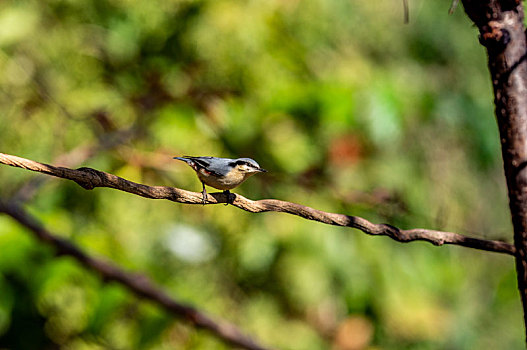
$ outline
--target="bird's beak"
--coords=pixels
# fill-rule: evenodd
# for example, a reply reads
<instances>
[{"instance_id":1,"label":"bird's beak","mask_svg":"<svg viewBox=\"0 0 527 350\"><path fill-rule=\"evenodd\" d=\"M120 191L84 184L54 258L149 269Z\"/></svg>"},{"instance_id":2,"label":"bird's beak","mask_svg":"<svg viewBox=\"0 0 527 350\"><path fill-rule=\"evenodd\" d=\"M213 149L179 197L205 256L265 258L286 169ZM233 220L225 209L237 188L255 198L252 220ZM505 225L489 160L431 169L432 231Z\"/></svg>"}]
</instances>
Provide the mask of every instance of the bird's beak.
<instances>
[{"instance_id":1,"label":"bird's beak","mask_svg":"<svg viewBox=\"0 0 527 350\"><path fill-rule=\"evenodd\" d=\"M262 168L259 168L258 171L261 172L266 172L268 171Z\"/></svg>"}]
</instances>

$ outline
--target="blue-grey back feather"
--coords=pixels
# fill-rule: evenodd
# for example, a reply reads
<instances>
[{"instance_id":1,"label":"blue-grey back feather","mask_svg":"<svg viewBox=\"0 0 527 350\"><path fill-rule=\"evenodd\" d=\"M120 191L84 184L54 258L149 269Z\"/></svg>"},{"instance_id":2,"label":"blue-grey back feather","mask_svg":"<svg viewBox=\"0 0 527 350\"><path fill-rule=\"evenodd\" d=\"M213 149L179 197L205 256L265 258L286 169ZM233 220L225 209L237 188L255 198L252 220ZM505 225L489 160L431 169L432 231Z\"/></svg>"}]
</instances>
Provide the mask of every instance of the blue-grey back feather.
<instances>
[{"instance_id":1,"label":"blue-grey back feather","mask_svg":"<svg viewBox=\"0 0 527 350\"><path fill-rule=\"evenodd\" d=\"M241 158L235 159L225 158L221 158L206 156L201 157L187 156L182 157L174 157L174 159L180 160L185 162L191 166L199 169L203 168L210 172L216 174L214 175L220 176L229 172L231 168L239 164L247 163L259 169L261 168L257 162L250 158Z\"/></svg>"}]
</instances>

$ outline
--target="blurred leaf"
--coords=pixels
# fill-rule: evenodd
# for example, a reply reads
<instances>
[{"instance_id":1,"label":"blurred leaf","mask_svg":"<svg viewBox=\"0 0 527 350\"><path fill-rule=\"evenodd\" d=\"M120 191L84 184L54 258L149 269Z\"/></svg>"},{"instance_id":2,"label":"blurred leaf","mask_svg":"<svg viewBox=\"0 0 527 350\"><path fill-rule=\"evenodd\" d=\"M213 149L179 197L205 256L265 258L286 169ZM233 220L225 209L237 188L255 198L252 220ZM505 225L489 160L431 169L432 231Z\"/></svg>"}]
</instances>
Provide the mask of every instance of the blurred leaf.
<instances>
[{"instance_id":1,"label":"blurred leaf","mask_svg":"<svg viewBox=\"0 0 527 350\"><path fill-rule=\"evenodd\" d=\"M512 231L486 61L474 28L461 10L448 17L444 2L410 3L410 24L404 24L401 1L257 0L89 1L69 0L7 0L0 4L0 151L60 166L66 153L72 167L92 167L141 183L200 191L201 185L192 169L171 159L179 154L253 158L270 172L253 177L233 191L253 199L276 198L407 228L423 227L457 232L476 237L512 241ZM524 328L511 258L454 247L434 247L424 243L401 244L382 237L371 237L351 229L332 227L282 213L251 214L230 206L193 206L164 201L154 201L109 189L87 191L72 182L5 166L0 168L0 198L9 199L28 179L46 179L26 205L51 231L80 245L86 252L148 277L173 297L197 306L214 317L227 319L271 347L289 349L369 348L390 349L469 349L522 348ZM192 349L229 348L208 333L196 330L112 283L108 285L70 259L53 256L53 249L32 238L31 233L5 217L0 218L0 347L15 349L63 348L68 349ZM132 131L123 139L118 139L124 130Z\"/></svg>"}]
</instances>

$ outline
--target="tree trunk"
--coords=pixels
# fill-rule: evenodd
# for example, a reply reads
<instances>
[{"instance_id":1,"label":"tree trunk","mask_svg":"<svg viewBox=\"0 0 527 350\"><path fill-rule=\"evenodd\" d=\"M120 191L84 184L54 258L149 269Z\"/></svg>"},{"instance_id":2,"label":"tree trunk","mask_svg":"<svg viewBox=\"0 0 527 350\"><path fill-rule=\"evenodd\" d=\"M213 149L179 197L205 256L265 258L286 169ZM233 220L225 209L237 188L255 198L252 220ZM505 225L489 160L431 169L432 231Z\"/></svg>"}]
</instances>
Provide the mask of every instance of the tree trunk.
<instances>
[{"instance_id":1,"label":"tree trunk","mask_svg":"<svg viewBox=\"0 0 527 350\"><path fill-rule=\"evenodd\" d=\"M514 242L516 249L516 263L518 286L522 300L524 312L524 321L527 326L527 81L526 42L523 21L524 17L523 6L521 0L463 0L463 5L467 14L479 29L480 33L480 43L487 49L489 70L491 75L494 92L496 108L495 112L500 132L503 159L512 219L514 230Z\"/></svg>"}]
</instances>

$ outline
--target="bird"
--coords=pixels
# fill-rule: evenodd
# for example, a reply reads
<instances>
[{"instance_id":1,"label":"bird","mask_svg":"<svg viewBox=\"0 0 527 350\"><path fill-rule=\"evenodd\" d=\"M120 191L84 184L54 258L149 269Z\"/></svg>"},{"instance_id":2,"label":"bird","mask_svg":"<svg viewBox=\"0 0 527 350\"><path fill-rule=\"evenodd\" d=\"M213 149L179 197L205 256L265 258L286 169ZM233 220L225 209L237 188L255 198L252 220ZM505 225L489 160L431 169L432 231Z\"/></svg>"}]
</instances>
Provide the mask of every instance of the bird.
<instances>
[{"instance_id":1,"label":"bird","mask_svg":"<svg viewBox=\"0 0 527 350\"><path fill-rule=\"evenodd\" d=\"M203 196L203 205L205 205L207 194L205 185L221 190L230 198L230 190L236 187L245 181L249 177L257 173L268 171L263 169L256 161L250 158L239 158L235 159L206 156L184 156L182 157L173 157L173 159L179 160L188 164L196 173L203 186L202 194Z\"/></svg>"}]
</instances>

